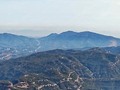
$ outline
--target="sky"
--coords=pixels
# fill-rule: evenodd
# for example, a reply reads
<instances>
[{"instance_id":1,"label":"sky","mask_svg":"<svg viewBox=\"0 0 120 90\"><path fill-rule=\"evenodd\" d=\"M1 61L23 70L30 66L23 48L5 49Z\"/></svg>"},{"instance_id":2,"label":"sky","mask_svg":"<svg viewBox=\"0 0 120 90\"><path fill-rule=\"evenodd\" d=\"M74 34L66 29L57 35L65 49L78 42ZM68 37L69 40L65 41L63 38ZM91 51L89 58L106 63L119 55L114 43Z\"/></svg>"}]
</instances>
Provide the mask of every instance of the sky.
<instances>
[{"instance_id":1,"label":"sky","mask_svg":"<svg viewBox=\"0 0 120 90\"><path fill-rule=\"evenodd\" d=\"M83 31L90 31L99 33L107 35L111 35L120 38L120 0L0 0L0 33L5 33L5 32L17 34L20 34L28 36L39 37L47 35L51 33L58 33L63 32L69 30L80 32Z\"/></svg>"}]
</instances>

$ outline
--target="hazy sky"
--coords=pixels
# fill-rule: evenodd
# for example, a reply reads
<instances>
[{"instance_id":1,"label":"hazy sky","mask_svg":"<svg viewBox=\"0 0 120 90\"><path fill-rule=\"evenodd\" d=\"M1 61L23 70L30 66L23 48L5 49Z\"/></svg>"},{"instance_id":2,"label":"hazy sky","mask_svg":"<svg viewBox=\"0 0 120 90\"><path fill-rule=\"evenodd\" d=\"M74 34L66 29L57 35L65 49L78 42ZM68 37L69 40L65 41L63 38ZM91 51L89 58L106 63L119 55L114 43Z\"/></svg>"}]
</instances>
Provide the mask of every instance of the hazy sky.
<instances>
[{"instance_id":1,"label":"hazy sky","mask_svg":"<svg viewBox=\"0 0 120 90\"><path fill-rule=\"evenodd\" d=\"M68 30L81 31L87 30L109 35L114 35L112 36L120 37L120 0L0 0L0 32L8 32L26 35L31 36L41 36L46 35L52 32L60 32Z\"/></svg>"}]
</instances>

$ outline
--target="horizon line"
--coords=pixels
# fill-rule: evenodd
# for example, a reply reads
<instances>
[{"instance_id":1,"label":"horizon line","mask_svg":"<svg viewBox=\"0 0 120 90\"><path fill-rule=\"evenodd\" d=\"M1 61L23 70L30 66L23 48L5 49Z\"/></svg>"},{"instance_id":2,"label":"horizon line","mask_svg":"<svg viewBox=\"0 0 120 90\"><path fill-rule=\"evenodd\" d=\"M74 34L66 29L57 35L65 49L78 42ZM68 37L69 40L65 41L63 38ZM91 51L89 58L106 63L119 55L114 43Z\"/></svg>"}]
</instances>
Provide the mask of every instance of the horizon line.
<instances>
[{"instance_id":1,"label":"horizon line","mask_svg":"<svg viewBox=\"0 0 120 90\"><path fill-rule=\"evenodd\" d=\"M39 38L49 36L51 34L58 34L58 35L62 33L68 32L79 33L88 32L101 35L108 36L120 39L120 38L115 36L109 35L104 34L93 31L87 31L89 30L82 31L68 30L60 32L59 33L57 32L53 32L48 34L49 35L37 36L32 35L34 36L30 36L22 34L15 33L9 32L0 32L0 34L8 34L20 36L30 37L35 38Z\"/></svg>"}]
</instances>

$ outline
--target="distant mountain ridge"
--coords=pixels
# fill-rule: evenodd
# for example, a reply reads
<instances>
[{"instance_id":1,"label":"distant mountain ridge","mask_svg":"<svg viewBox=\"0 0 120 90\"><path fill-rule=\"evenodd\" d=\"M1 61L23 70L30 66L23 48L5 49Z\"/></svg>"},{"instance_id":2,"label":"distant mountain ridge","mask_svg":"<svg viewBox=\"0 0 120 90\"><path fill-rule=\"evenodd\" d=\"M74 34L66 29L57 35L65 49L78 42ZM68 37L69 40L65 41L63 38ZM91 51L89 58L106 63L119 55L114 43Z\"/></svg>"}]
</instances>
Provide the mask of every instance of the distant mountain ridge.
<instances>
[{"instance_id":1,"label":"distant mountain ridge","mask_svg":"<svg viewBox=\"0 0 120 90\"><path fill-rule=\"evenodd\" d=\"M17 35L6 33L2 33L4 34L0 34L0 60L4 60L12 58L14 58L27 55L34 53L35 53L35 51L39 46L39 41L37 39L31 38L24 36Z\"/></svg>"},{"instance_id":2,"label":"distant mountain ridge","mask_svg":"<svg viewBox=\"0 0 120 90\"><path fill-rule=\"evenodd\" d=\"M32 38L24 36L17 35L6 33L0 34L0 60L4 60L12 58L14 58L27 55L38 52L43 51L51 50L56 49L77 49L84 48L101 47L105 47L120 46L120 39L118 38L113 37L95 33L93 32L87 31L81 32L67 31L59 34L55 33L53 33L47 36L39 38Z\"/></svg>"},{"instance_id":3,"label":"distant mountain ridge","mask_svg":"<svg viewBox=\"0 0 120 90\"><path fill-rule=\"evenodd\" d=\"M55 49L65 49L78 48L93 47L104 47L119 46L120 44L120 39L118 38L113 37L111 36L107 36L100 34L95 33L87 31L83 32L79 32L67 31L68 32L64 32L59 34L54 33L47 36L48 37L43 37L39 39L41 43L41 46L44 46L40 49L46 50L46 49L50 50Z\"/></svg>"}]
</instances>

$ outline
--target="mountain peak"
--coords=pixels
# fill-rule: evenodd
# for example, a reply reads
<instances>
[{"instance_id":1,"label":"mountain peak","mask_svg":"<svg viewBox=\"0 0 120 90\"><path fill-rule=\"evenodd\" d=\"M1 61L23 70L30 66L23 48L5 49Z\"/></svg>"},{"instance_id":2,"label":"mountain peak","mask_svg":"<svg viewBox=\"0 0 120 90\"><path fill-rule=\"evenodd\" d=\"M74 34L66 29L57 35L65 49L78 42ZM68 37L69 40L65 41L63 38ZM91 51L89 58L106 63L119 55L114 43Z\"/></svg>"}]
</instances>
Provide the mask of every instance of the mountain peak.
<instances>
[{"instance_id":1,"label":"mountain peak","mask_svg":"<svg viewBox=\"0 0 120 90\"><path fill-rule=\"evenodd\" d=\"M1 37L8 38L14 37L18 36L10 33L0 33L0 37L3 38Z\"/></svg>"},{"instance_id":2,"label":"mountain peak","mask_svg":"<svg viewBox=\"0 0 120 90\"><path fill-rule=\"evenodd\" d=\"M98 36L98 33L93 32L89 31L82 31L84 32L80 32L78 33L85 34L97 34ZM99 34L99 35L100 35L101 34Z\"/></svg>"},{"instance_id":3,"label":"mountain peak","mask_svg":"<svg viewBox=\"0 0 120 90\"><path fill-rule=\"evenodd\" d=\"M9 38L9 37L16 38L21 37L25 37L27 36L18 35L10 33L0 33L1 38L2 37Z\"/></svg>"},{"instance_id":4,"label":"mountain peak","mask_svg":"<svg viewBox=\"0 0 120 90\"><path fill-rule=\"evenodd\" d=\"M59 34L56 33L51 33L51 34L47 36L55 36Z\"/></svg>"},{"instance_id":5,"label":"mountain peak","mask_svg":"<svg viewBox=\"0 0 120 90\"><path fill-rule=\"evenodd\" d=\"M60 35L65 34L76 34L78 32L71 31L68 31L60 33Z\"/></svg>"},{"instance_id":6,"label":"mountain peak","mask_svg":"<svg viewBox=\"0 0 120 90\"><path fill-rule=\"evenodd\" d=\"M60 35L74 35L78 34L85 35L102 35L94 32L89 31L77 32L71 31L67 31L65 32L60 33Z\"/></svg>"},{"instance_id":7,"label":"mountain peak","mask_svg":"<svg viewBox=\"0 0 120 90\"><path fill-rule=\"evenodd\" d=\"M1 33L1 35L13 35L15 34L7 33Z\"/></svg>"}]
</instances>

